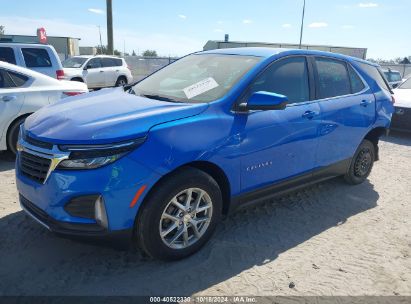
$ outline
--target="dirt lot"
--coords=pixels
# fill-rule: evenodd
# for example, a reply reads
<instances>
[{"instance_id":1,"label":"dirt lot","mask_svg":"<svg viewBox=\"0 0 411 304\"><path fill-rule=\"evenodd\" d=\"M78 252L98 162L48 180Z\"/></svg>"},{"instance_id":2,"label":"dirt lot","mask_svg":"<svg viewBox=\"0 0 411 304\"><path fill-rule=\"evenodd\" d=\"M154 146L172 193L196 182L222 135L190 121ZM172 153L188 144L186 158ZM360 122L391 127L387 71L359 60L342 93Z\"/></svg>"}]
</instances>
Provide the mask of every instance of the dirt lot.
<instances>
[{"instance_id":1,"label":"dirt lot","mask_svg":"<svg viewBox=\"0 0 411 304\"><path fill-rule=\"evenodd\" d=\"M381 145L381 161L376 164L368 182L358 186L348 186L338 179L322 183L268 203L239 212L224 221L209 244L197 254L183 261L168 263L146 260L138 253L90 243L58 238L25 216L18 204L14 176L14 163L3 154L0 158L0 295L55 295L59 294L76 295L241 295L411 295L411 137L397 134L382 140Z\"/></svg>"}]
</instances>

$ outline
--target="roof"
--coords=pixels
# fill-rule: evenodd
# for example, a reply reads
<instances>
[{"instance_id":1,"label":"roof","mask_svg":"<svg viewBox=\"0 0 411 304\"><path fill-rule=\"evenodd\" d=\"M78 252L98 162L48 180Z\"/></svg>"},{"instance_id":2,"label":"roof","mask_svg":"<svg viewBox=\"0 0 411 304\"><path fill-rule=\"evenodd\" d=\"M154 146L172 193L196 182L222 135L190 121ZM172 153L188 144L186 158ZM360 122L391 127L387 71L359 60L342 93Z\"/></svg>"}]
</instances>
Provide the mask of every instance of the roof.
<instances>
[{"instance_id":1,"label":"roof","mask_svg":"<svg viewBox=\"0 0 411 304\"><path fill-rule=\"evenodd\" d=\"M219 54L247 56L252 56L268 58L273 57L279 55L309 55L324 56L360 62L375 66L379 65L358 58L335 53L322 51L301 49L269 48L271 47L240 47L238 48L229 48L217 49L206 51L199 52L196 54Z\"/></svg>"}]
</instances>

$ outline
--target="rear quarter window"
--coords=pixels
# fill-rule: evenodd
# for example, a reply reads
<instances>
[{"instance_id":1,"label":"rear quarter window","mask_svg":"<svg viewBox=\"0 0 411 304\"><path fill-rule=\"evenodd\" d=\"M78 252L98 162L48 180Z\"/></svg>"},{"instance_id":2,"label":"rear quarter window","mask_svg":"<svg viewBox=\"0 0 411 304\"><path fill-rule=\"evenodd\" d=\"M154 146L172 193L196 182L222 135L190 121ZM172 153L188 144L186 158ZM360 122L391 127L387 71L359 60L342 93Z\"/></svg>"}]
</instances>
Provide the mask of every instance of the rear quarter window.
<instances>
[{"instance_id":1,"label":"rear quarter window","mask_svg":"<svg viewBox=\"0 0 411 304\"><path fill-rule=\"evenodd\" d=\"M102 58L103 67L111 67L122 66L122 61L121 59L113 58Z\"/></svg>"},{"instance_id":2,"label":"rear quarter window","mask_svg":"<svg viewBox=\"0 0 411 304\"><path fill-rule=\"evenodd\" d=\"M352 93L354 94L360 92L365 89L365 86L359 75L357 73L351 66L352 65L348 65L349 74L351 83Z\"/></svg>"},{"instance_id":3,"label":"rear quarter window","mask_svg":"<svg viewBox=\"0 0 411 304\"><path fill-rule=\"evenodd\" d=\"M5 89L10 88L14 88L23 86L28 80L28 77L23 75L6 70L2 69L0 69L0 88Z\"/></svg>"},{"instance_id":4,"label":"rear quarter window","mask_svg":"<svg viewBox=\"0 0 411 304\"><path fill-rule=\"evenodd\" d=\"M0 47L0 61L2 61L7 62L12 64L16 64L16 60L15 56L14 51L12 48L8 47Z\"/></svg>"},{"instance_id":5,"label":"rear quarter window","mask_svg":"<svg viewBox=\"0 0 411 304\"><path fill-rule=\"evenodd\" d=\"M379 68L374 66L363 63L360 63L361 68L372 78L376 81L380 88L384 89L385 90L391 92L391 90L388 84L385 79L384 80L383 74Z\"/></svg>"},{"instance_id":6,"label":"rear quarter window","mask_svg":"<svg viewBox=\"0 0 411 304\"><path fill-rule=\"evenodd\" d=\"M50 57L46 49L38 48L21 48L22 52L26 65L26 67L32 68L37 67L52 67L52 65Z\"/></svg>"}]
</instances>

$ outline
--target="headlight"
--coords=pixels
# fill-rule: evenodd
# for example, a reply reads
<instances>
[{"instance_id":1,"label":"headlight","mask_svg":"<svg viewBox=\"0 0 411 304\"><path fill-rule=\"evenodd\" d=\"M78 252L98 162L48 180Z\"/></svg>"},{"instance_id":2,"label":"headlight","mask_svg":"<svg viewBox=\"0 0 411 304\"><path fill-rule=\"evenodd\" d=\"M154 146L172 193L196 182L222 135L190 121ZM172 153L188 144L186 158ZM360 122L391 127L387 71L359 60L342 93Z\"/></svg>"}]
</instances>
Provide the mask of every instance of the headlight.
<instances>
[{"instance_id":1,"label":"headlight","mask_svg":"<svg viewBox=\"0 0 411 304\"><path fill-rule=\"evenodd\" d=\"M58 165L57 169L95 169L109 164L119 159L142 144L145 140L145 138L141 138L139 139L120 143L105 145L60 145L59 149L63 151L70 152L69 158L63 161Z\"/></svg>"}]
</instances>

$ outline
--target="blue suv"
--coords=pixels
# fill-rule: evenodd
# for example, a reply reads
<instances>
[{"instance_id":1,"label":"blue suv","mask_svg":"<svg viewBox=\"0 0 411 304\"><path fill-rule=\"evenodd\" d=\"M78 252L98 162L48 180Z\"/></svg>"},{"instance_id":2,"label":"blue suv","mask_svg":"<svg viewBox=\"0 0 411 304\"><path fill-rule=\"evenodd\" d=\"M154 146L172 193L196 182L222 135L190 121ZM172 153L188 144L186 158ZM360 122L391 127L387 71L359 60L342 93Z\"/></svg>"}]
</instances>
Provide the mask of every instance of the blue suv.
<instances>
[{"instance_id":1,"label":"blue suv","mask_svg":"<svg viewBox=\"0 0 411 304\"><path fill-rule=\"evenodd\" d=\"M316 51L261 48L239 48L201 52L189 55L164 68L139 82L124 88L110 89L70 98L42 109L28 117L21 127L16 168L17 185L22 208L33 218L48 229L59 234L87 236L102 236L127 233L149 256L166 260L183 258L199 250L211 236L221 218L241 206L263 200L307 184L343 175L349 184L360 184L367 178L378 155L378 139L388 130L394 107L391 92L377 65L351 57Z\"/></svg>"}]
</instances>

